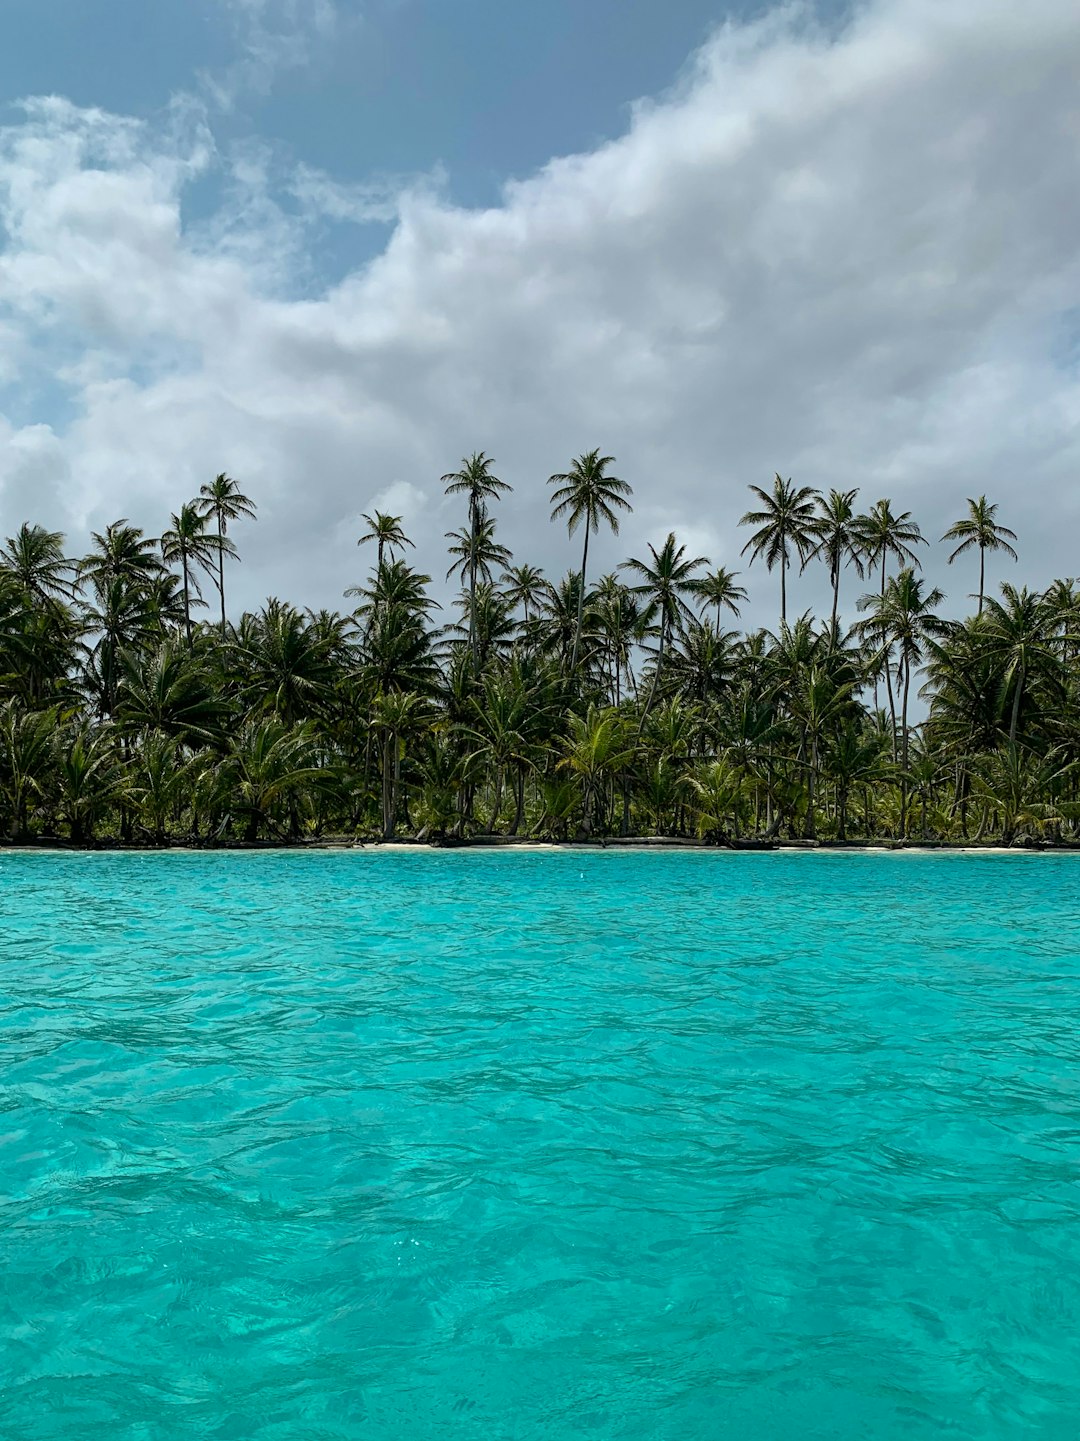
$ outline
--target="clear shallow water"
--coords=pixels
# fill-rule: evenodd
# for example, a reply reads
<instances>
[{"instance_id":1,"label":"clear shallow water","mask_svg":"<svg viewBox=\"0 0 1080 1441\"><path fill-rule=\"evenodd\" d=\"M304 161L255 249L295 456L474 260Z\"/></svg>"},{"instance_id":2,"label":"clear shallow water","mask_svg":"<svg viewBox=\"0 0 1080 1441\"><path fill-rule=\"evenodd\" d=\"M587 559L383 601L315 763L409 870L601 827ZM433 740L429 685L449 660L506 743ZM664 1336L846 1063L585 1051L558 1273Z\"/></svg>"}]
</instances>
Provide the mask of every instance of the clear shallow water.
<instances>
[{"instance_id":1,"label":"clear shallow water","mask_svg":"<svg viewBox=\"0 0 1080 1441\"><path fill-rule=\"evenodd\" d=\"M386 853L0 856L0 1435L7 1441L121 1441L523 1438L777 1438L1069 1438L1080 1423L1080 856Z\"/></svg>"}]
</instances>

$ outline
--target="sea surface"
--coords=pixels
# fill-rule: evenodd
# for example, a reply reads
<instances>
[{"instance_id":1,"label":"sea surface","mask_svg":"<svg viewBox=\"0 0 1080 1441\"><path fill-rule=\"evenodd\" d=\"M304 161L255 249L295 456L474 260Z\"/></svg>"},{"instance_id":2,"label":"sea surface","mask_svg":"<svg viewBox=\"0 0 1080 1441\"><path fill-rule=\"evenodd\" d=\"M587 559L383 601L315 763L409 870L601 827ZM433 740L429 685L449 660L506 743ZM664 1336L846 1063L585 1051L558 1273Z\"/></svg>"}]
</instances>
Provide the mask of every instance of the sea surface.
<instances>
[{"instance_id":1,"label":"sea surface","mask_svg":"<svg viewBox=\"0 0 1080 1441\"><path fill-rule=\"evenodd\" d=\"M0 1436L5 1441L459 1441L615 1441L813 1441L1080 1437L1080 855L644 853L610 852L85 854L0 853Z\"/></svg>"}]
</instances>

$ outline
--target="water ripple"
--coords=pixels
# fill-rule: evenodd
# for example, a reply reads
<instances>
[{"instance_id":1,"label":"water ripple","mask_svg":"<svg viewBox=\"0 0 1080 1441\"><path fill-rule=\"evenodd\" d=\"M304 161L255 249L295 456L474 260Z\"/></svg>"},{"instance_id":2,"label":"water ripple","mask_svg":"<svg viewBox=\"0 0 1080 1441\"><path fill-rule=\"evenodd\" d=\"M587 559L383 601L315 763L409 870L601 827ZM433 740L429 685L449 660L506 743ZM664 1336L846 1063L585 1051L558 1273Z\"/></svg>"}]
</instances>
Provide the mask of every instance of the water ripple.
<instances>
[{"instance_id":1,"label":"water ripple","mask_svg":"<svg viewBox=\"0 0 1080 1441\"><path fill-rule=\"evenodd\" d=\"M125 855L0 854L0 1212L5 1272L0 1294L0 1439L111 1441L593 1438L597 1441L848 1438L1069 1438L1080 1434L1080 856L651 854L610 852Z\"/></svg>"}]
</instances>

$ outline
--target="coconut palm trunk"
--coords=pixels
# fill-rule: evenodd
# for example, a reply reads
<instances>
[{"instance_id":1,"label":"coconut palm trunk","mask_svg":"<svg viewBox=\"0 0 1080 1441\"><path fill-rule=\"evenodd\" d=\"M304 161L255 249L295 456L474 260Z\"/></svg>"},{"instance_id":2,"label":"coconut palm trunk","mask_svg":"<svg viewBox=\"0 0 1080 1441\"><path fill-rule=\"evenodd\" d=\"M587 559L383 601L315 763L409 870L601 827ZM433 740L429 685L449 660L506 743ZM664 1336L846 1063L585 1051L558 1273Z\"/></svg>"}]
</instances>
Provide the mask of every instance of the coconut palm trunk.
<instances>
[{"instance_id":1,"label":"coconut palm trunk","mask_svg":"<svg viewBox=\"0 0 1080 1441\"><path fill-rule=\"evenodd\" d=\"M583 556L580 576L574 644L572 650L571 671L575 671L579 651L583 625L583 612L586 578L586 573L590 530L587 524L584 530Z\"/></svg>"}]
</instances>

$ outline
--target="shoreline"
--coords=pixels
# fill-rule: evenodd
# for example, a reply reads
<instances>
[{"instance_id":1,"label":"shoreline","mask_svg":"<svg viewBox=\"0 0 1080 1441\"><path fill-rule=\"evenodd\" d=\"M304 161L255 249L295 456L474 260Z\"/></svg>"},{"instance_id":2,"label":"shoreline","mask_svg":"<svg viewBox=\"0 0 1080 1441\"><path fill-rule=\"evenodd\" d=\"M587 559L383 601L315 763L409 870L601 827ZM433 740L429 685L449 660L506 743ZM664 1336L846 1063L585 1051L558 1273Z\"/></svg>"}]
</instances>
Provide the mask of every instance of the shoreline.
<instances>
[{"instance_id":1,"label":"shoreline","mask_svg":"<svg viewBox=\"0 0 1080 1441\"><path fill-rule=\"evenodd\" d=\"M741 854L795 852L814 854L879 853L1059 854L1080 853L1080 842L1019 841L1009 845L993 842L958 842L907 840L854 841L758 840L711 842L682 837L645 836L589 840L547 841L501 836L482 836L461 840L381 840L331 836L294 842L278 841L235 842L228 844L156 844L111 840L76 843L53 837L22 840L0 840L0 853L113 854L186 854L359 852L510 851L532 853L567 851L586 852L651 850Z\"/></svg>"}]
</instances>

